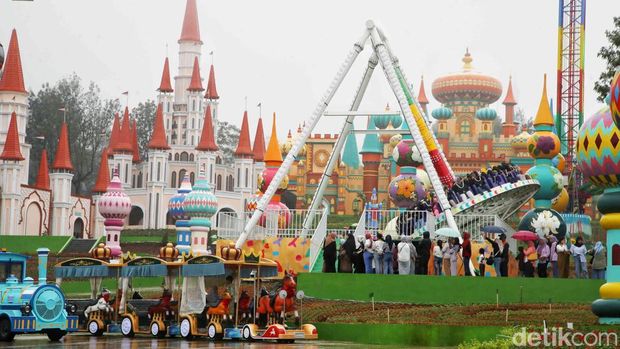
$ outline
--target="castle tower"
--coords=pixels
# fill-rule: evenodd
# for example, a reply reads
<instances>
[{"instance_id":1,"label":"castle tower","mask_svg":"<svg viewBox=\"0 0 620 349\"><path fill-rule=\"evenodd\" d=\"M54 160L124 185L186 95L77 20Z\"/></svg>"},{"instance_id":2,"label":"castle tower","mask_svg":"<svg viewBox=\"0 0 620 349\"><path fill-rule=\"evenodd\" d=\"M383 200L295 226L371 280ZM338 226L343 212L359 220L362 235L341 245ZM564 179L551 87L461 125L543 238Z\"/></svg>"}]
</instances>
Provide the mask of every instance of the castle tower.
<instances>
[{"instance_id":1,"label":"castle tower","mask_svg":"<svg viewBox=\"0 0 620 349\"><path fill-rule=\"evenodd\" d=\"M197 152L197 173L201 169L205 169L207 178L210 183L214 183L214 169L216 158L216 153L218 147L215 141L214 131L212 123L213 119L211 115L211 105L208 104L205 112L204 121L199 143L196 147Z\"/></svg>"},{"instance_id":2,"label":"castle tower","mask_svg":"<svg viewBox=\"0 0 620 349\"><path fill-rule=\"evenodd\" d=\"M141 162L140 151L138 143L137 128L137 123L135 119L132 122L131 132L132 134L132 150L133 156L132 161L135 165L136 164Z\"/></svg>"},{"instance_id":3,"label":"castle tower","mask_svg":"<svg viewBox=\"0 0 620 349\"><path fill-rule=\"evenodd\" d=\"M50 190L50 182L48 162L47 152L46 149L43 149L40 160L39 165L37 176L35 182L33 186L34 188L46 190Z\"/></svg>"},{"instance_id":4,"label":"castle tower","mask_svg":"<svg viewBox=\"0 0 620 349\"><path fill-rule=\"evenodd\" d=\"M175 77L175 103L180 104L187 103L185 92L190 85L194 62L197 58L199 61L201 54L202 42L200 36L199 24L196 4L196 0L187 0L181 35L178 41L179 45L178 73Z\"/></svg>"},{"instance_id":5,"label":"castle tower","mask_svg":"<svg viewBox=\"0 0 620 349\"><path fill-rule=\"evenodd\" d=\"M200 132L200 125L202 106L203 97L201 92L205 90L202 85L202 78L201 80L198 58L196 57L193 64L193 70L191 80L188 89L187 118L185 122L186 137L184 142L181 143L186 145L195 146L199 140Z\"/></svg>"},{"instance_id":6,"label":"castle tower","mask_svg":"<svg viewBox=\"0 0 620 349\"><path fill-rule=\"evenodd\" d=\"M165 59L160 85L157 90L159 93L157 97L157 104L162 104L163 108L164 122L166 129L168 135L171 135L172 131L171 126L172 126L173 104L174 103L173 98L172 92L174 91L171 84L170 75L169 60L167 56ZM171 139L168 137L168 143L171 143Z\"/></svg>"},{"instance_id":7,"label":"castle tower","mask_svg":"<svg viewBox=\"0 0 620 349\"><path fill-rule=\"evenodd\" d=\"M211 106L213 120L214 130L214 134L217 135L218 129L218 125L219 115L218 111L219 100L219 96L217 92L215 77L214 68L213 64L211 64L210 69L205 97L207 104Z\"/></svg>"},{"instance_id":8,"label":"castle tower","mask_svg":"<svg viewBox=\"0 0 620 349\"><path fill-rule=\"evenodd\" d=\"M101 197L107 190L107 188L110 182L110 174L108 164L108 148L103 149L101 156L97 179L93 188L92 189L92 200L94 207L96 211L94 216L95 218L94 235L95 239L101 236L105 233L104 227L104 223L105 219L99 211L99 206L98 204Z\"/></svg>"},{"instance_id":9,"label":"castle tower","mask_svg":"<svg viewBox=\"0 0 620 349\"><path fill-rule=\"evenodd\" d=\"M424 82L423 77L421 79L420 86L418 94L418 101L420 104L423 110L426 115L428 114L427 107L429 101L426 95L424 86Z\"/></svg>"},{"instance_id":10,"label":"castle tower","mask_svg":"<svg viewBox=\"0 0 620 349\"><path fill-rule=\"evenodd\" d=\"M70 216L71 202L71 193L73 173L73 168L70 155L67 124L63 121L61 128L53 164L52 165L52 172L50 175L50 179L52 190L52 224L51 235L58 236L67 235L69 224L68 220Z\"/></svg>"},{"instance_id":11,"label":"castle tower","mask_svg":"<svg viewBox=\"0 0 620 349\"><path fill-rule=\"evenodd\" d=\"M475 116L476 118L481 121L481 129L479 133L478 144L478 153L480 157L489 159L493 157L493 122L497 117L497 113L494 109L487 107L476 110Z\"/></svg>"},{"instance_id":12,"label":"castle tower","mask_svg":"<svg viewBox=\"0 0 620 349\"><path fill-rule=\"evenodd\" d=\"M4 141L3 150L0 159L2 162L0 165L0 176L2 188L1 204L0 227L0 233L4 235L13 235L17 234L19 203L21 200L21 173L23 166L21 162L25 159L21 153L18 133L17 116L16 112L12 112L9 124Z\"/></svg>"},{"instance_id":13,"label":"castle tower","mask_svg":"<svg viewBox=\"0 0 620 349\"><path fill-rule=\"evenodd\" d=\"M161 213L166 210L166 204L164 198L164 190L167 186L168 160L167 150L171 148L168 145L164 127L163 114L163 105L160 103L157 108L150 142L148 144L148 179L146 183L148 198L147 216L148 220L148 227L157 229L165 227L165 215Z\"/></svg>"},{"instance_id":14,"label":"castle tower","mask_svg":"<svg viewBox=\"0 0 620 349\"><path fill-rule=\"evenodd\" d=\"M125 107L122 123L118 127L113 124L111 139L113 154L112 167L117 169L123 188L130 188L133 163L133 156L132 133L128 107ZM114 123L117 123L117 118L115 117ZM115 133L115 127L117 128Z\"/></svg>"},{"instance_id":15,"label":"castle tower","mask_svg":"<svg viewBox=\"0 0 620 349\"><path fill-rule=\"evenodd\" d=\"M369 133L365 135L363 145L360 154L362 155L363 169L363 191L368 203L371 199L373 189L378 189L379 172L378 172L380 163L383 155L383 147L376 133ZM376 130L375 124L371 118L369 118L367 128L369 130Z\"/></svg>"},{"instance_id":16,"label":"castle tower","mask_svg":"<svg viewBox=\"0 0 620 349\"><path fill-rule=\"evenodd\" d=\"M435 108L431 113L431 116L438 121L437 136L438 143L440 144L444 154L449 154L449 147L450 133L448 127L448 120L453 117L453 113L451 109L446 107Z\"/></svg>"},{"instance_id":17,"label":"castle tower","mask_svg":"<svg viewBox=\"0 0 620 349\"><path fill-rule=\"evenodd\" d=\"M28 184L30 152L31 146L25 141L28 118L28 94L25 88L19 45L15 28L12 32L8 47L3 73L0 79L0 147L6 139L13 111L16 115L16 121L18 126L17 131L20 148L20 152L26 161L20 162L20 184Z\"/></svg>"},{"instance_id":18,"label":"castle tower","mask_svg":"<svg viewBox=\"0 0 620 349\"><path fill-rule=\"evenodd\" d=\"M505 98L502 103L505 107L505 120L502 126L502 132L503 136L507 138L512 137L516 135L516 125L514 122L514 107L517 103L515 98L514 98L512 86L512 80L510 76L510 78L507 93Z\"/></svg>"},{"instance_id":19,"label":"castle tower","mask_svg":"<svg viewBox=\"0 0 620 349\"><path fill-rule=\"evenodd\" d=\"M235 181L234 190L238 192L244 192L251 194L251 190L252 186L251 182L252 176L253 154L251 146L249 131L248 118L247 109L244 113L239 139L238 145L234 153L235 158L234 160L235 176L236 174Z\"/></svg>"},{"instance_id":20,"label":"castle tower","mask_svg":"<svg viewBox=\"0 0 620 349\"><path fill-rule=\"evenodd\" d=\"M258 178L259 174L262 173L265 168L265 142L263 126L262 117L259 117L256 132L254 139L253 149L254 167L254 173L251 181L252 185L252 192L256 192L256 185Z\"/></svg>"}]
</instances>

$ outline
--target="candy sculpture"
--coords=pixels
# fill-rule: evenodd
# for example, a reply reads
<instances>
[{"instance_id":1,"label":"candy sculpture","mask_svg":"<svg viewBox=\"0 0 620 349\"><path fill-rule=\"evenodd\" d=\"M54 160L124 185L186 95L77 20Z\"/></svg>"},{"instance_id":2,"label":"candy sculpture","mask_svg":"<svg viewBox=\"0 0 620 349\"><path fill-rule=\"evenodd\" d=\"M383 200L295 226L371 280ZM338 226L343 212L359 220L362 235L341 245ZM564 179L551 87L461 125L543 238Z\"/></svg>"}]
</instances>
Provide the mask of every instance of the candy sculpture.
<instances>
[{"instance_id":1,"label":"candy sculpture","mask_svg":"<svg viewBox=\"0 0 620 349\"><path fill-rule=\"evenodd\" d=\"M106 238L105 245L110 248L112 258L122 255L120 244L120 235L124 225L124 221L131 211L131 200L123 190L120 179L118 175L118 171L114 168L113 177L108 186L105 195L104 193L98 202L99 213L105 218L104 224L106 233Z\"/></svg>"}]
</instances>

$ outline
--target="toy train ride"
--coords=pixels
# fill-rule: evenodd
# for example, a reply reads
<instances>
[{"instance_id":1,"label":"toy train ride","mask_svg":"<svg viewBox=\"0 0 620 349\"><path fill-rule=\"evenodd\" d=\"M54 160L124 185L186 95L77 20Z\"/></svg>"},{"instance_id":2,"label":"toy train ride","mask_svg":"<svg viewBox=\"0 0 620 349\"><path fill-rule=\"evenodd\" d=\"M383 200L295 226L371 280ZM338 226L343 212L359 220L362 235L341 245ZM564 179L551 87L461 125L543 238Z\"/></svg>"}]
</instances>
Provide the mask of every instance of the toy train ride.
<instances>
[{"instance_id":1,"label":"toy train ride","mask_svg":"<svg viewBox=\"0 0 620 349\"><path fill-rule=\"evenodd\" d=\"M28 256L4 251L0 251L0 341L12 341L16 334L33 333L45 333L51 341L59 341L65 334L78 331L78 319L75 306L67 305L64 295L58 286L53 284L47 284L46 280L47 274L47 262L49 250L45 248L41 248L37 250L38 256L38 280L36 284L31 277L26 276L26 267Z\"/></svg>"}]
</instances>

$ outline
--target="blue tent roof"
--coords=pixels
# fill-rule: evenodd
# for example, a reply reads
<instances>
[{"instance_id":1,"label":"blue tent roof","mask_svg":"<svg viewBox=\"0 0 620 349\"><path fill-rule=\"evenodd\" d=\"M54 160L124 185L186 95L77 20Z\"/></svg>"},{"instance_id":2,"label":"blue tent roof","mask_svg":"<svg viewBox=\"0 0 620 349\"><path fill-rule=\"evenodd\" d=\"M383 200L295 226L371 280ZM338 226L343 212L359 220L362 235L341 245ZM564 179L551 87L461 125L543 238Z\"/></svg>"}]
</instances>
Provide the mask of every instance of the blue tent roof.
<instances>
[{"instance_id":1,"label":"blue tent roof","mask_svg":"<svg viewBox=\"0 0 620 349\"><path fill-rule=\"evenodd\" d=\"M367 153L374 153L383 154L383 147L381 143L377 134L375 133L369 133L365 135L363 145L360 154ZM369 119L367 130L376 130L376 127L372 119Z\"/></svg>"},{"instance_id":2,"label":"blue tent roof","mask_svg":"<svg viewBox=\"0 0 620 349\"><path fill-rule=\"evenodd\" d=\"M342 157L342 162L346 165L353 168L357 169L360 165L360 161L358 153L359 153L358 149L357 142L355 135L349 134L346 140Z\"/></svg>"}]
</instances>

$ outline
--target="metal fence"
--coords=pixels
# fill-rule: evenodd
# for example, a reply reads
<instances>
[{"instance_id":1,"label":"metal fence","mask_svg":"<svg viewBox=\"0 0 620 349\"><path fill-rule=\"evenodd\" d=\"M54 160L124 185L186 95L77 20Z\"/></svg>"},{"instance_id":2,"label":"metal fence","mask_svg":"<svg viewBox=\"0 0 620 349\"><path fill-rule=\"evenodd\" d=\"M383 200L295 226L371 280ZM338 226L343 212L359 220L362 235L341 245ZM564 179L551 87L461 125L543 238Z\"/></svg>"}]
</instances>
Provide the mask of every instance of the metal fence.
<instances>
[{"instance_id":1,"label":"metal fence","mask_svg":"<svg viewBox=\"0 0 620 349\"><path fill-rule=\"evenodd\" d=\"M323 215L323 210L310 210L296 209L294 210L269 210L264 212L256 226L249 233L250 238L255 239L261 239L267 237L288 237L293 238L305 235L310 238L317 228ZM219 237L225 239L236 240L239 236L252 215L253 212L244 212L239 214L228 212L219 212L217 218L217 229ZM303 226L307 218L310 222L308 229L304 232Z\"/></svg>"}]
</instances>

